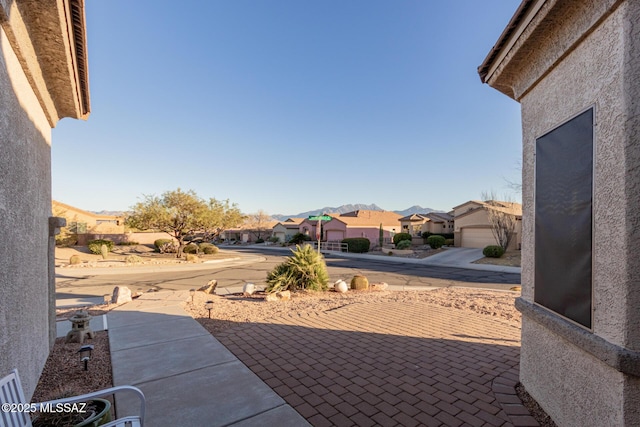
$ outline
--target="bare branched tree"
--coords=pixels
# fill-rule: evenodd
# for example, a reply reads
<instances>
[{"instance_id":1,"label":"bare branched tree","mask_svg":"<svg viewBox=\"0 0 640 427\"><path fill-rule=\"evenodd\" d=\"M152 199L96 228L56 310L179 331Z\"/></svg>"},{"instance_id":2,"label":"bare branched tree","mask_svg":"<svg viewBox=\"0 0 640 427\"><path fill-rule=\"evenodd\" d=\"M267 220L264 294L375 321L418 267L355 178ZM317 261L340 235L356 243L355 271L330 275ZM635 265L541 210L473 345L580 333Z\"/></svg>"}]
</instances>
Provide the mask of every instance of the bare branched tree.
<instances>
[{"instance_id":1,"label":"bare branched tree","mask_svg":"<svg viewBox=\"0 0 640 427\"><path fill-rule=\"evenodd\" d=\"M498 244L506 251L515 234L518 214L515 208L515 204L511 198L507 197L505 201L498 201L494 192L487 193L483 191L482 198L486 206L488 217L491 227L492 232Z\"/></svg>"},{"instance_id":2,"label":"bare branched tree","mask_svg":"<svg viewBox=\"0 0 640 427\"><path fill-rule=\"evenodd\" d=\"M255 235L257 239L262 239L264 234L266 234L270 221L272 221L271 217L263 210L259 210L258 212L248 215L247 220L246 218L245 226Z\"/></svg>"}]
</instances>

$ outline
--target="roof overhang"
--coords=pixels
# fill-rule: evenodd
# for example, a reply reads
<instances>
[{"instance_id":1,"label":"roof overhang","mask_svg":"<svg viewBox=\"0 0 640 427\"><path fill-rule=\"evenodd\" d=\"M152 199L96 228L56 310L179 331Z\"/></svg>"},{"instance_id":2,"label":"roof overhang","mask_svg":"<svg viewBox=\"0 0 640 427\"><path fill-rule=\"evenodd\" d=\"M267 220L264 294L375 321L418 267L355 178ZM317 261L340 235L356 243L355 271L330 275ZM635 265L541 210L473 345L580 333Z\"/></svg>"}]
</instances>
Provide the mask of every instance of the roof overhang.
<instances>
[{"instance_id":1,"label":"roof overhang","mask_svg":"<svg viewBox=\"0 0 640 427\"><path fill-rule=\"evenodd\" d=\"M500 37L478 69L481 81L510 97L518 101L532 88L571 51L580 43L625 0L600 0L596 1L570 0L523 0Z\"/></svg>"},{"instance_id":2,"label":"roof overhang","mask_svg":"<svg viewBox=\"0 0 640 427\"><path fill-rule=\"evenodd\" d=\"M21 66L43 109L52 128L61 119L65 117L86 119L90 112L87 51L84 0L0 0L0 24L20 62Z\"/></svg>"}]
</instances>

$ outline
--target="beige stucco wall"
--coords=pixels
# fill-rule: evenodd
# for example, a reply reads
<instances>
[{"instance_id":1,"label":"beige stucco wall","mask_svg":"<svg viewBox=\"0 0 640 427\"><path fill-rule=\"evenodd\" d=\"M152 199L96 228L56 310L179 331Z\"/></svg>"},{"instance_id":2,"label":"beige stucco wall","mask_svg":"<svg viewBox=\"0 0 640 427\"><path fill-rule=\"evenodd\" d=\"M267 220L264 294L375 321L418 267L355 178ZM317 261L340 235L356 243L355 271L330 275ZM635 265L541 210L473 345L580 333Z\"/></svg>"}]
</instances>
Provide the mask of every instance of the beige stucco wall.
<instances>
[{"instance_id":1,"label":"beige stucco wall","mask_svg":"<svg viewBox=\"0 0 640 427\"><path fill-rule=\"evenodd\" d=\"M634 25L640 17L640 3L631 1L623 2L536 84L530 89L526 89L528 75L543 74L550 61L538 58L544 52L553 53L567 46L567 32L572 30L571 37L578 38L607 3L594 0L573 3L565 8L563 19L556 19L546 26L546 41L536 40L536 53L527 64L530 70L522 71L521 81L515 86L525 93L521 99L523 126L523 237L522 294L525 301L534 302L534 201L535 139L591 106L595 106L595 141L593 267L593 333L612 344L631 350L640 351L640 288L637 283L640 272L640 241L638 237L640 221L640 102L640 26ZM523 320L523 335L521 365L521 381L560 426L610 425L640 425L638 377L625 375L525 316ZM624 410L635 405L634 410Z\"/></svg>"},{"instance_id":2,"label":"beige stucco wall","mask_svg":"<svg viewBox=\"0 0 640 427\"><path fill-rule=\"evenodd\" d=\"M51 133L47 119L9 43L4 30L0 26L0 154L0 228L2 232L2 243L0 247L0 259L3 265L0 280L0 377L8 374L11 369L18 368L28 399L32 393L49 352L50 330L50 302L53 298L49 284L49 230L48 219L51 214L50 147Z\"/></svg>"}]
</instances>

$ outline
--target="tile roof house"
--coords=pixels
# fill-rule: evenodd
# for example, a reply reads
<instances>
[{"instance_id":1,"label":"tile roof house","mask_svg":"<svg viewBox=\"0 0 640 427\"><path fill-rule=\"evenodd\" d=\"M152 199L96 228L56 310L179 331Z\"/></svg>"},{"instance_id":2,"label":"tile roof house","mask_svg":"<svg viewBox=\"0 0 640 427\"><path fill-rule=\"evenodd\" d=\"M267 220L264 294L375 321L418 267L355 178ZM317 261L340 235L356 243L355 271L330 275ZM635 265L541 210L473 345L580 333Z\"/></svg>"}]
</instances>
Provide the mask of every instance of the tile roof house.
<instances>
[{"instance_id":1,"label":"tile roof house","mask_svg":"<svg viewBox=\"0 0 640 427\"><path fill-rule=\"evenodd\" d=\"M300 232L299 229L300 224L306 219L304 218L288 218L287 220L277 223L273 228L273 236L278 238L280 242L287 242L296 234Z\"/></svg>"},{"instance_id":2,"label":"tile roof house","mask_svg":"<svg viewBox=\"0 0 640 427\"><path fill-rule=\"evenodd\" d=\"M370 240L372 247L378 245L380 233L380 226L382 225L384 240L389 242L394 234L400 232L400 221L401 215L388 211L359 210L334 216L332 220L322 224L322 240L329 242L339 242L345 238L360 237L364 237ZM310 225L314 228L311 236L315 235L315 228L317 225L317 221L309 221L309 224L301 223L301 229Z\"/></svg>"},{"instance_id":3,"label":"tile roof house","mask_svg":"<svg viewBox=\"0 0 640 427\"><path fill-rule=\"evenodd\" d=\"M425 214L414 214L406 216L400 219L401 227L401 232L409 233L414 237L420 237L424 232L428 232L432 234L446 234L453 233L454 222L453 221L453 216L448 213L442 212L432 212Z\"/></svg>"},{"instance_id":4,"label":"tile roof house","mask_svg":"<svg viewBox=\"0 0 640 427\"><path fill-rule=\"evenodd\" d=\"M497 245L496 237L493 234L488 211L493 210L503 212L515 216L517 220L515 234L508 249L511 250L520 248L522 235L522 205L518 203L498 201L483 201L471 200L453 208L454 230L455 247L483 248L489 245Z\"/></svg>"}]
</instances>

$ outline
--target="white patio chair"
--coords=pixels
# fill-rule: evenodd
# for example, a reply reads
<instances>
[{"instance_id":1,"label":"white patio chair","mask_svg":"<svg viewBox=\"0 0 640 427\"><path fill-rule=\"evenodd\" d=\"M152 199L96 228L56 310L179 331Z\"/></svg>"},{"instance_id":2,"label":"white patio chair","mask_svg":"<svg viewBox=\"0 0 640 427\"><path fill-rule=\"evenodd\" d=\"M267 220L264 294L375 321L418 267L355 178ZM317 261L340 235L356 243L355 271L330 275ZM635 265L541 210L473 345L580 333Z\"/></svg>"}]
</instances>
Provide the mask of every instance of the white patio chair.
<instances>
[{"instance_id":1,"label":"white patio chair","mask_svg":"<svg viewBox=\"0 0 640 427\"><path fill-rule=\"evenodd\" d=\"M140 400L140 415L124 417L103 425L103 427L143 427L145 411L145 400L144 395L140 389L132 386L118 386L74 397L38 403L35 405L52 405L83 402L93 398L110 395L122 391L129 391L135 393ZM0 380L0 404L28 404L25 398L17 369L15 369L8 375ZM9 412L2 409L0 412L0 427L32 427L30 416L28 412Z\"/></svg>"}]
</instances>

